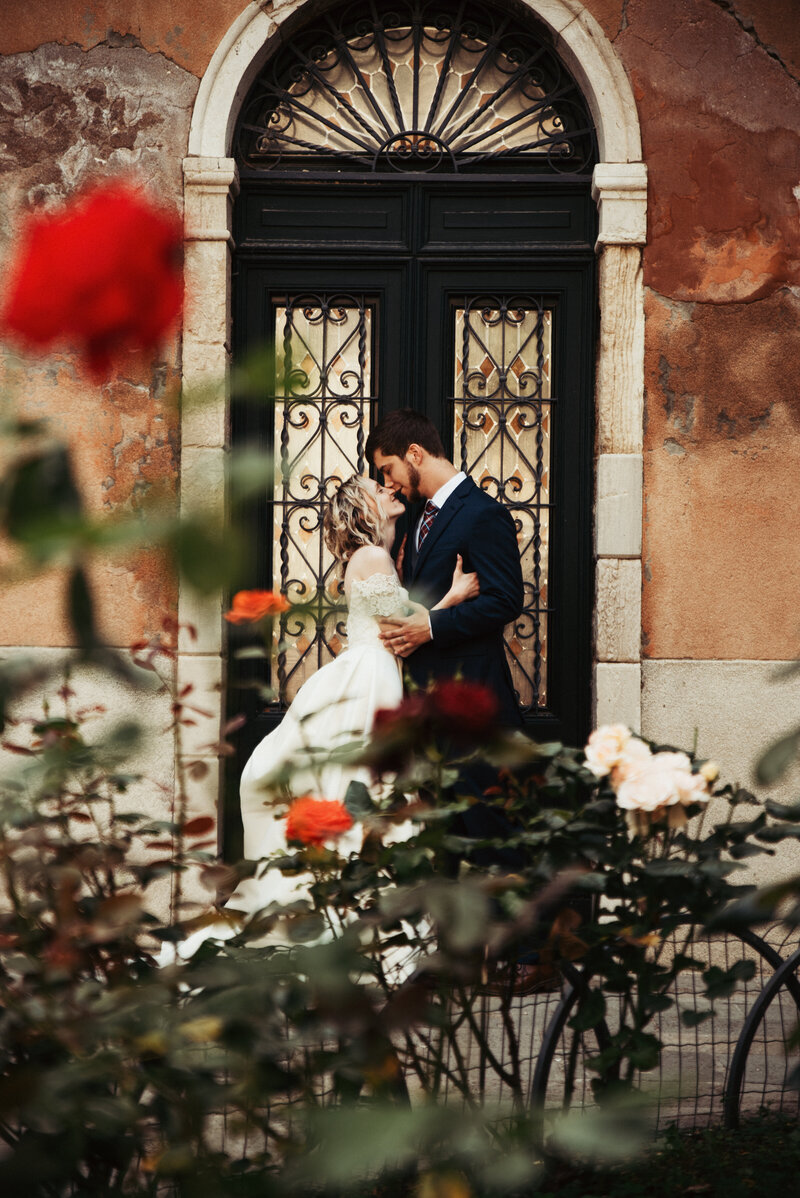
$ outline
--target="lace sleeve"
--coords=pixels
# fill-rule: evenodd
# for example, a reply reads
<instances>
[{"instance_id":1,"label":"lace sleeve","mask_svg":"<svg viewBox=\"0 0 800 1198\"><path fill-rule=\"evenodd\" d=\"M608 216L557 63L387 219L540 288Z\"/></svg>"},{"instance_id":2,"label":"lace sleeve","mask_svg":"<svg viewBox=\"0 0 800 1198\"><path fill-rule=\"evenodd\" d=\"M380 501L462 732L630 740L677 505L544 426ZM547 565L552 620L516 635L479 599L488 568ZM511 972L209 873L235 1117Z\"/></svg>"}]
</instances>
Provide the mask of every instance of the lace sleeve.
<instances>
[{"instance_id":1,"label":"lace sleeve","mask_svg":"<svg viewBox=\"0 0 800 1198\"><path fill-rule=\"evenodd\" d=\"M401 586L396 574L374 573L366 578L353 580L350 599L350 607L370 615L380 617L394 614L402 609L408 598L407 591Z\"/></svg>"}]
</instances>

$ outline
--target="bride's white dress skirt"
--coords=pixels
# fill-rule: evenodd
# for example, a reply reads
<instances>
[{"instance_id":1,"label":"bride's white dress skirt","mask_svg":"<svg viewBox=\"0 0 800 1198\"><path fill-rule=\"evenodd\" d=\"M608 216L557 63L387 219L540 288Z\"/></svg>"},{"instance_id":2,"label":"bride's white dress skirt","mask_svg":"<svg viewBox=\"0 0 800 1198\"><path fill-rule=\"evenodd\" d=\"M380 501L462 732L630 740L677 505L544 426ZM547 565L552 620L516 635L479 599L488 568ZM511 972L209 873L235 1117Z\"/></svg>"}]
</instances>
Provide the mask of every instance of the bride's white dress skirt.
<instances>
[{"instance_id":1,"label":"bride's white dress skirt","mask_svg":"<svg viewBox=\"0 0 800 1198\"><path fill-rule=\"evenodd\" d=\"M286 840L285 803L270 788L270 781L289 770L292 794L343 801L349 784L355 779L372 788L373 782L369 771L336 759L336 754L369 736L377 709L397 707L402 698L402 682L398 660L379 641L379 618L400 611L408 597L395 575L377 574L353 582L347 626L348 648L309 678L300 689L280 725L259 743L243 770L240 789L245 858L259 861L293 853ZM253 877L242 881L225 906L248 917L273 904L290 904L308 896L310 873L288 874L261 864ZM173 950L165 946L162 964L176 956L188 960L206 938L227 939L238 933L238 921L214 923L190 935ZM363 827L357 823L335 843L343 859L361 850ZM404 839L412 833L411 822L392 828L391 840Z\"/></svg>"}]
</instances>

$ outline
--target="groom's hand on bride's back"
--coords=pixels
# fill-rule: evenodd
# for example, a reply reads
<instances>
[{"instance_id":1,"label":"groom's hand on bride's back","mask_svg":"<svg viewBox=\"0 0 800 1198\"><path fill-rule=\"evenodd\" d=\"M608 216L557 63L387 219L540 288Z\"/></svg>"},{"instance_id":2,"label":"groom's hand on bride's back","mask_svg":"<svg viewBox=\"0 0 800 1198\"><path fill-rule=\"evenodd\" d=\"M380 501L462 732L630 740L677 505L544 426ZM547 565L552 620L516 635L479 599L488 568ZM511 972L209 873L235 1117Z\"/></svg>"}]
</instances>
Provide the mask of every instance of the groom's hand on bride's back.
<instances>
[{"instance_id":1,"label":"groom's hand on bride's back","mask_svg":"<svg viewBox=\"0 0 800 1198\"><path fill-rule=\"evenodd\" d=\"M409 602L411 614L400 617L386 617L380 620L380 638L383 643L395 656L405 658L421 645L427 643L431 638L430 620L427 609L421 604Z\"/></svg>"}]
</instances>

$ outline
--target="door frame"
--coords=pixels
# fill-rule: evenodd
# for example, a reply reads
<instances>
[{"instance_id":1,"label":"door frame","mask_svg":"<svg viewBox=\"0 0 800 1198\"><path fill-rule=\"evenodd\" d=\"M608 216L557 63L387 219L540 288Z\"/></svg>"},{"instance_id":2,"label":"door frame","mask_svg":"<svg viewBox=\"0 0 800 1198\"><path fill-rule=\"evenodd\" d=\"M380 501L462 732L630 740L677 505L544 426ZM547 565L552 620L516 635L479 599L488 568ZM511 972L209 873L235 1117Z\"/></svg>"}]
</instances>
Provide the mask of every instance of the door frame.
<instances>
[{"instance_id":1,"label":"door frame","mask_svg":"<svg viewBox=\"0 0 800 1198\"><path fill-rule=\"evenodd\" d=\"M574 0L520 0L533 16L552 32L560 56L577 81L593 114L601 158L594 170L592 192L600 216L597 242L599 329L595 366L596 460L594 535L596 609L593 679L593 721L618 720L638 730L641 716L641 589L644 308L641 250L647 239L647 172L642 156L638 114L631 86L613 47L593 15ZM225 512L224 461L229 442L228 389L226 381L230 362L232 205L239 188L237 166L229 154L239 106L284 20L311 9L314 0L288 0L275 18L254 1L238 16L224 34L202 78L193 112L184 176L187 303L183 331L183 382L186 387L216 388L215 398L202 408L186 407L182 414L181 510L220 516ZM182 588L179 597L180 638L177 674L181 685L190 685L210 715L178 749L178 761L204 760L208 769L187 781L187 802L193 811L216 812L220 795L222 758L214 747L224 721L224 675L221 595L202 597Z\"/></svg>"}]
</instances>

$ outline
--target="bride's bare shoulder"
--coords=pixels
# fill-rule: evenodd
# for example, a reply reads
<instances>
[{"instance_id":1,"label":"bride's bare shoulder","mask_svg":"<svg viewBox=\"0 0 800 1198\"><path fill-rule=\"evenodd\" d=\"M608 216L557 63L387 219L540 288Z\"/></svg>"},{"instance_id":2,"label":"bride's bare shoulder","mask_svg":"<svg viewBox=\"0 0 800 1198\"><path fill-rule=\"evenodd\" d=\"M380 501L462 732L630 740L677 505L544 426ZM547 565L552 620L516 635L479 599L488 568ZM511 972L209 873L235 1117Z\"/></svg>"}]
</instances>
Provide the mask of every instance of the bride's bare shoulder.
<instances>
[{"instance_id":1,"label":"bride's bare shoulder","mask_svg":"<svg viewBox=\"0 0 800 1198\"><path fill-rule=\"evenodd\" d=\"M345 585L356 579L364 579L376 573L391 575L395 573L395 566L390 554L383 546L371 545L365 545L358 548L349 559L345 575Z\"/></svg>"}]
</instances>

